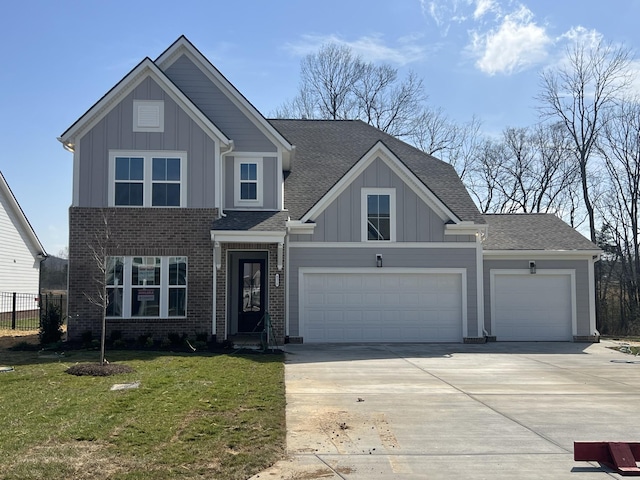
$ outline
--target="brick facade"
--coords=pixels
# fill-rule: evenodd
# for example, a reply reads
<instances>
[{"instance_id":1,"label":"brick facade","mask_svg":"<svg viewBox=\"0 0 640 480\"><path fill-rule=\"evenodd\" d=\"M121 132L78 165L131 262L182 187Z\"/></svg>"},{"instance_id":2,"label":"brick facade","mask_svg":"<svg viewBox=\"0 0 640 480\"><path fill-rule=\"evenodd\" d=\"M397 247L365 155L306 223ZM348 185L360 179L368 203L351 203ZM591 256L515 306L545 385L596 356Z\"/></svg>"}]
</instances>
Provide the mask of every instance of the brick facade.
<instances>
[{"instance_id":1,"label":"brick facade","mask_svg":"<svg viewBox=\"0 0 640 480\"><path fill-rule=\"evenodd\" d=\"M267 244L255 243L221 243L221 267L216 273L216 337L218 342L222 342L228 335L228 325L227 280L230 273L228 269L229 251L236 250L252 251L268 251L268 288L268 311L270 315L275 342L279 345L284 344L285 332L285 269L286 259L283 251L283 270L278 270L277 266L278 244L274 243ZM279 287L275 284L276 274L279 274Z\"/></svg>"},{"instance_id":2,"label":"brick facade","mask_svg":"<svg viewBox=\"0 0 640 480\"><path fill-rule=\"evenodd\" d=\"M213 304L212 300L213 284L213 248L210 236L211 225L217 216L217 209L165 208L93 208L71 207L69 217L69 309L68 336L69 340L78 340L84 332L91 331L95 339L101 332L101 308L88 300L87 296L95 296L99 288L96 280L101 272L92 255L92 249L97 250L98 244L105 236L107 222L110 236L105 248L107 255L112 256L188 256L187 295L187 318L134 319L107 319L107 337L113 329L121 331L124 338L136 338L141 334L151 335L158 340L166 338L169 333L185 333L193 338L198 333L212 334Z\"/></svg>"}]
</instances>

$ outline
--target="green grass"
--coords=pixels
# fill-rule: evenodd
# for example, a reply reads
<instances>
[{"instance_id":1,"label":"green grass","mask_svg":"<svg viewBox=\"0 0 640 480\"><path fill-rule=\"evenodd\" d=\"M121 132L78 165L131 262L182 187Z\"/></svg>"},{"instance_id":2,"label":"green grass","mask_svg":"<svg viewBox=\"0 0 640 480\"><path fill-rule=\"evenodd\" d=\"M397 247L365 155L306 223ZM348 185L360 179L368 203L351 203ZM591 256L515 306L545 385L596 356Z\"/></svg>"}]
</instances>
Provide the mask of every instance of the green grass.
<instances>
[{"instance_id":1,"label":"green grass","mask_svg":"<svg viewBox=\"0 0 640 480\"><path fill-rule=\"evenodd\" d=\"M285 437L285 405L282 355L203 355L154 352L111 352L107 356L111 362L125 363L135 369L134 373L109 377L77 377L65 373L66 368L78 362L97 361L95 352L70 351L63 360L46 358L34 352L11 352L0 349L0 365L14 366L16 371L0 374L0 479L8 479L187 479L204 478L245 479L267 467L283 456ZM109 391L112 384L141 381L139 390Z\"/></svg>"}]
</instances>

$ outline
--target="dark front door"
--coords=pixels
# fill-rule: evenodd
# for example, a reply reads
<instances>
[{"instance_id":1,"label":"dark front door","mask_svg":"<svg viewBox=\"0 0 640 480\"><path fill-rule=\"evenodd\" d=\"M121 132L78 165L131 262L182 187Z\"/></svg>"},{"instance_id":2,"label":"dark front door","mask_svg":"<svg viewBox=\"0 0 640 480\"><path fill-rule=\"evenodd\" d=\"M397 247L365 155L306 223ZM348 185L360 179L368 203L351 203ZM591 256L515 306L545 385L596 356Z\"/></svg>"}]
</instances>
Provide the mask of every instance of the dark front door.
<instances>
[{"instance_id":1,"label":"dark front door","mask_svg":"<svg viewBox=\"0 0 640 480\"><path fill-rule=\"evenodd\" d=\"M266 276L264 259L239 259L239 293L238 298L239 302L238 307L238 332L244 333L249 332L260 332L264 329L264 324L260 324L265 312L264 304L265 294L265 278Z\"/></svg>"}]
</instances>

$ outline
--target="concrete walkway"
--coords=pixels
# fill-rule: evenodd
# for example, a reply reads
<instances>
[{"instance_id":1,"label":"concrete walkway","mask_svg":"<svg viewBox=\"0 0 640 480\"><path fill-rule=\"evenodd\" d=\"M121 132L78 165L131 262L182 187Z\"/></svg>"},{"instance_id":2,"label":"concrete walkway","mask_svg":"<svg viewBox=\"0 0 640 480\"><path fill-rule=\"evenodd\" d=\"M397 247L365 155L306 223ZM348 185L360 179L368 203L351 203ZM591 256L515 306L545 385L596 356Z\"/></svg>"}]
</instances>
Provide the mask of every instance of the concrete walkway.
<instances>
[{"instance_id":1,"label":"concrete walkway","mask_svg":"<svg viewBox=\"0 0 640 480\"><path fill-rule=\"evenodd\" d=\"M597 344L547 343L492 343L481 345L436 344L370 345L287 345L286 376L287 406L287 448L290 458L257 475L253 479L519 479L579 479L622 478L593 463L573 462L573 441L640 441L640 359L608 349L612 342Z\"/></svg>"}]
</instances>

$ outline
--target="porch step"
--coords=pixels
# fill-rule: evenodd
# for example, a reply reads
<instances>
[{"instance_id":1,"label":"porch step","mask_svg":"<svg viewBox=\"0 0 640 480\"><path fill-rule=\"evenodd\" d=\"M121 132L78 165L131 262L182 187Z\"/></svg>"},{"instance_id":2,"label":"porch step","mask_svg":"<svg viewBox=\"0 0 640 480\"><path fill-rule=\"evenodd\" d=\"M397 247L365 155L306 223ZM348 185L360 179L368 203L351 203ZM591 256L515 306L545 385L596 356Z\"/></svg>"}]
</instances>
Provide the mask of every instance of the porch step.
<instances>
[{"instance_id":1,"label":"porch step","mask_svg":"<svg viewBox=\"0 0 640 480\"><path fill-rule=\"evenodd\" d=\"M262 350L263 346L261 340L261 334L237 334L229 337L229 338L233 343L233 349Z\"/></svg>"}]
</instances>

